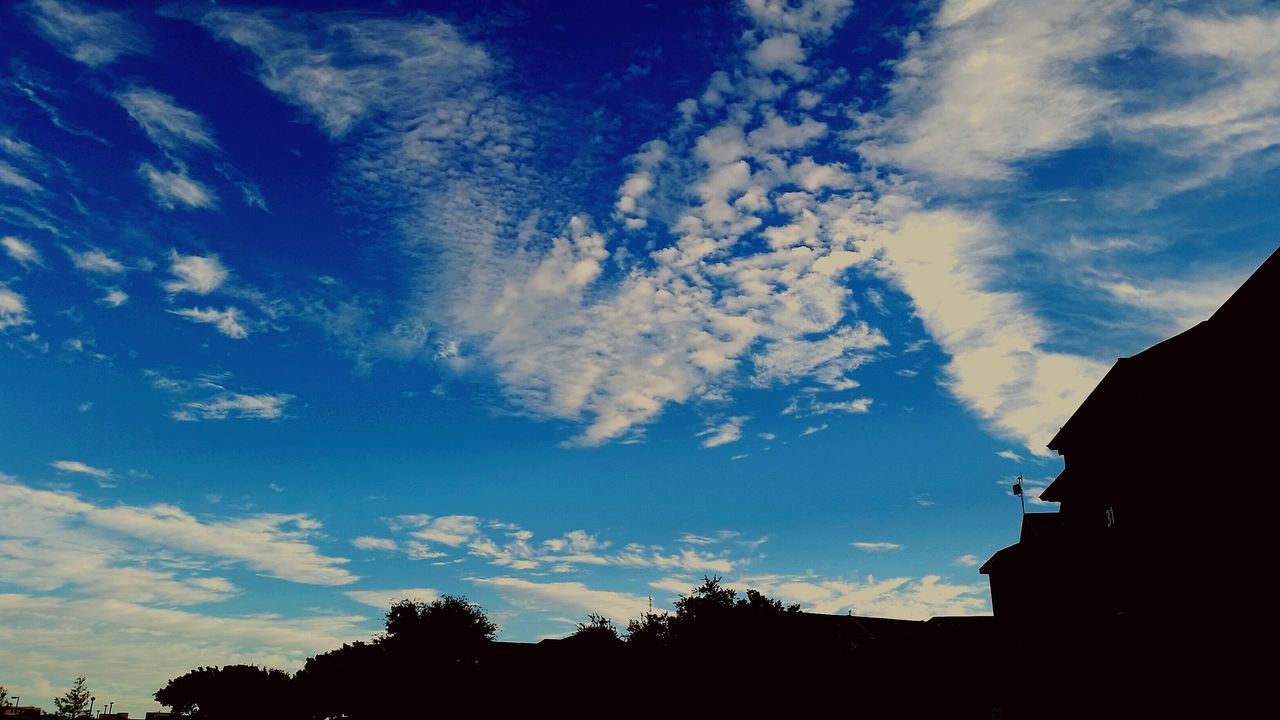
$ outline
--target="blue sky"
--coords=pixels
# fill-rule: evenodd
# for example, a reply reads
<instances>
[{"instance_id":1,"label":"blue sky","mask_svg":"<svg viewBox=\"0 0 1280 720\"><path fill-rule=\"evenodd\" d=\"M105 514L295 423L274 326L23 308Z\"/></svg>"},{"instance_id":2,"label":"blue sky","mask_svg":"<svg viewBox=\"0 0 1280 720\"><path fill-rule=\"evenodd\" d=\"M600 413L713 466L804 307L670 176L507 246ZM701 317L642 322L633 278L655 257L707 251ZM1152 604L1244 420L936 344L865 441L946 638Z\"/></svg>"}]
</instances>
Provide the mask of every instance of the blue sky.
<instances>
[{"instance_id":1,"label":"blue sky","mask_svg":"<svg viewBox=\"0 0 1280 720\"><path fill-rule=\"evenodd\" d=\"M255 663L294 669L309 655L374 634L391 599L461 593L482 605L511 641L562 635L592 611L623 621L714 575L816 611L906 617L990 612L978 562L1016 538L1018 509L1007 484L1023 472L1034 492L1061 469L1043 446L1113 362L1204 319L1275 248L1280 127L1280 13L1264 4L1079 1L634 3L85 3L39 0L0 10L0 639L0 685L45 706L83 673L98 696L139 715L165 680L198 665Z\"/></svg>"}]
</instances>

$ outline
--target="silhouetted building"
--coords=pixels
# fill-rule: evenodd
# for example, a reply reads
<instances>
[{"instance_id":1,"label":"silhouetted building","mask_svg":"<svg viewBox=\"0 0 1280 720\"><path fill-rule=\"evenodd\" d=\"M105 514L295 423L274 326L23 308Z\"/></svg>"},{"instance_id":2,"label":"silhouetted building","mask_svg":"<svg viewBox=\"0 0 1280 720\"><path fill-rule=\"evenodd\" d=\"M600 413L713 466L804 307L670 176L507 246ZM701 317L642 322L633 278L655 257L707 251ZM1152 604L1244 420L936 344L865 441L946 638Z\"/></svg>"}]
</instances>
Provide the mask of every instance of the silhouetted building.
<instances>
[{"instance_id":1,"label":"silhouetted building","mask_svg":"<svg viewBox=\"0 0 1280 720\"><path fill-rule=\"evenodd\" d=\"M1215 673L1247 624L1256 633L1269 610L1255 606L1248 579L1271 565L1272 538L1264 536L1255 503L1270 499L1266 481L1276 477L1273 457L1280 393L1274 346L1280 298L1280 253L1278 249L1207 321L1132 356L1118 361L1047 446L1065 458L1065 470L1040 494L1042 500L1060 503L1060 512L1025 515L1019 543L995 553L979 570L990 578L994 615L1000 620L1033 622L1028 629L1057 631L1058 643L1092 643L1095 658L1116 652L1133 660L1155 658L1193 682ZM1199 630L1191 631L1184 621L1191 616L1204 619Z\"/></svg>"},{"instance_id":2,"label":"silhouetted building","mask_svg":"<svg viewBox=\"0 0 1280 720\"><path fill-rule=\"evenodd\" d=\"M17 706L9 705L0 707L0 717L11 718L9 717L34 718L48 717L39 706Z\"/></svg>"}]
</instances>

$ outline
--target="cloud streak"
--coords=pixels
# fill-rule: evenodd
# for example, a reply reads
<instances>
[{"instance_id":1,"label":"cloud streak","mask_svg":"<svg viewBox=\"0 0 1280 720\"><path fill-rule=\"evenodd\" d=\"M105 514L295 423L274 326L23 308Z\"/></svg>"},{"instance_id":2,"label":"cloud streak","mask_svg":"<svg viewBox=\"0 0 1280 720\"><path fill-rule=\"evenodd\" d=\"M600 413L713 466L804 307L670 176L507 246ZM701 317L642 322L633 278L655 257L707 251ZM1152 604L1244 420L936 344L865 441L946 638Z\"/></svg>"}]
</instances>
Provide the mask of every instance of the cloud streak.
<instances>
[{"instance_id":1,"label":"cloud streak","mask_svg":"<svg viewBox=\"0 0 1280 720\"><path fill-rule=\"evenodd\" d=\"M635 435L670 403L681 403L741 384L743 371L754 367L753 382L761 386L813 378L837 390L887 342L877 329L845 319L848 296L845 274L856 260L850 239L816 211L818 197L849 187L853 176L839 164L819 163L806 150L827 132L826 124L810 119L788 120L775 102L788 83L806 81L808 43L820 42L847 11L832 7L820 14L760 6L755 36L744 41L742 69L714 77L698 122L644 145L618 194L617 217L630 231L658 223L672 241L643 256L620 254L605 232L584 216L534 193L542 184L528 150L537 141L517 99L499 95L489 54L437 19L398 24L339 16L307 16L310 25L328 30L317 36L300 18L219 10L199 16L202 25L257 55L261 82L306 113L342 147L353 177L379 177L350 191L377 216L389 219L410 258L426 252L434 261L415 274L425 305L411 306L381 346L402 356L430 358L433 344L457 347L448 362L490 368L515 404L535 415L576 420L585 425L573 443L594 445ZM671 197L682 185L695 204L654 213L655 197ZM661 169L668 151L697 158L674 175ZM767 251L739 256L744 236L765 236ZM775 211L782 219L763 225L762 217Z\"/></svg>"},{"instance_id":2,"label":"cloud streak","mask_svg":"<svg viewBox=\"0 0 1280 720\"><path fill-rule=\"evenodd\" d=\"M146 37L140 28L121 13L91 9L88 5L68 0L33 0L29 7L31 19L36 30L62 53L75 60L92 67L109 65L123 55L143 52L147 46Z\"/></svg>"}]
</instances>

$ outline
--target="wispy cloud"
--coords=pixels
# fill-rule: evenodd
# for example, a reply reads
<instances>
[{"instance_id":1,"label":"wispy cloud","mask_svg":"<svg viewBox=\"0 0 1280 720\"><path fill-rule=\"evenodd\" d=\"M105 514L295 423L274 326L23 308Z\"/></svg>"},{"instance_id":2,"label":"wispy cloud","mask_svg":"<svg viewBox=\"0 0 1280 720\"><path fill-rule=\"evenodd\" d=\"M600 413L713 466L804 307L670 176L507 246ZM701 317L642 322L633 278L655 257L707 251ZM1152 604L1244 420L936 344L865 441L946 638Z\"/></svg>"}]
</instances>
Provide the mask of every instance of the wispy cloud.
<instances>
[{"instance_id":1,"label":"wispy cloud","mask_svg":"<svg viewBox=\"0 0 1280 720\"><path fill-rule=\"evenodd\" d=\"M220 288L230 278L230 272L217 255L184 255L175 251L170 254L170 271L173 277L162 285L167 292L175 294L186 292L201 295L207 295Z\"/></svg>"},{"instance_id":2,"label":"wispy cloud","mask_svg":"<svg viewBox=\"0 0 1280 720\"><path fill-rule=\"evenodd\" d=\"M32 244L14 236L5 236L0 239L0 244L11 258L25 268L32 265L43 266L44 262L40 253Z\"/></svg>"},{"instance_id":3,"label":"wispy cloud","mask_svg":"<svg viewBox=\"0 0 1280 720\"><path fill-rule=\"evenodd\" d=\"M854 547L865 552L882 552L895 551L901 549L902 545L896 543L879 541L856 541L849 544Z\"/></svg>"},{"instance_id":4,"label":"wispy cloud","mask_svg":"<svg viewBox=\"0 0 1280 720\"><path fill-rule=\"evenodd\" d=\"M787 603L799 603L808 611L829 614L851 613L857 615L922 620L938 616L990 614L986 583L956 584L938 575L878 579L869 576L864 580L833 579L807 576L768 575L741 578L733 584L737 587L749 587Z\"/></svg>"},{"instance_id":5,"label":"wispy cloud","mask_svg":"<svg viewBox=\"0 0 1280 720\"><path fill-rule=\"evenodd\" d=\"M110 64L122 55L143 52L147 46L146 37L140 28L121 13L95 9L87 4L65 0L33 0L29 7L34 26L39 33L65 55L87 65L98 66Z\"/></svg>"},{"instance_id":6,"label":"wispy cloud","mask_svg":"<svg viewBox=\"0 0 1280 720\"><path fill-rule=\"evenodd\" d=\"M632 231L659 223L674 241L640 258L609 247L608 234L568 204L537 195L545 187L528 152L535 128L517 99L500 95L489 55L437 19L400 23L318 15L303 19L216 9L199 17L215 33L256 53L262 83L299 107L328 133L354 149L348 160L351 178L379 177L378 182L352 184L350 196L380 217L390 214L407 250L415 256L426 246L436 261L414 273L423 300L380 342L383 352L428 359L441 341L459 348L447 362L463 366L473 354L494 370L510 399L532 414L582 421L584 428L574 442L591 445L634 436L669 404L719 394L743 381L748 364L758 386L812 379L836 389L848 388L852 373L887 342L878 329L845 319L849 296L846 274L855 261L852 239L817 202L818 196L849 189L853 175L840 164L816 162L810 148L829 132L826 123L812 118L788 121L776 104L789 83L808 82L807 55L846 15L847 6L784 10L765 3L747 15L758 27L744 38L738 69L713 77L691 124L674 117L671 134L642 145L618 194L616 219ZM762 252L742 254L747 234L766 238ZM662 161L667 152L691 159L673 170ZM654 207L672 197L693 198L688 207ZM622 274L606 273L609 260L622 264Z\"/></svg>"},{"instance_id":7,"label":"wispy cloud","mask_svg":"<svg viewBox=\"0 0 1280 720\"><path fill-rule=\"evenodd\" d=\"M981 564L981 560L978 556L971 554L964 554L959 556L955 559L954 564L963 567L975 567Z\"/></svg>"},{"instance_id":8,"label":"wispy cloud","mask_svg":"<svg viewBox=\"0 0 1280 720\"><path fill-rule=\"evenodd\" d=\"M214 308L202 308L194 307L166 311L194 322L214 325L220 333L232 339L244 339L250 334L245 325L243 317L235 307L228 307L222 310Z\"/></svg>"},{"instance_id":9,"label":"wispy cloud","mask_svg":"<svg viewBox=\"0 0 1280 720\"><path fill-rule=\"evenodd\" d=\"M997 456L1019 463L1023 461L1024 458L1020 455L1012 450L1003 450L996 453Z\"/></svg>"},{"instance_id":10,"label":"wispy cloud","mask_svg":"<svg viewBox=\"0 0 1280 720\"><path fill-rule=\"evenodd\" d=\"M153 606L136 597L80 598L9 592L0 594L0 611L6 619L6 652L22 659L23 676L46 697L57 695L68 666L91 677L97 696L113 698L116 710L128 709L133 717L156 707L151 693L179 668L196 668L216 657L221 662L251 664L292 670L301 668L306 658L369 635L369 619L366 615L325 612L238 616L220 616L195 610ZM143 582L136 589L145 593L148 586Z\"/></svg>"},{"instance_id":11,"label":"wispy cloud","mask_svg":"<svg viewBox=\"0 0 1280 720\"><path fill-rule=\"evenodd\" d=\"M33 193L44 190L43 186L39 183L29 178L12 165L4 161L0 160L0 185L5 185L19 189L29 193Z\"/></svg>"},{"instance_id":12,"label":"wispy cloud","mask_svg":"<svg viewBox=\"0 0 1280 720\"><path fill-rule=\"evenodd\" d=\"M81 251L77 251L67 248L66 250L75 268L84 272L99 275L117 275L124 274L128 269L125 265L108 253L96 248Z\"/></svg>"},{"instance_id":13,"label":"wispy cloud","mask_svg":"<svg viewBox=\"0 0 1280 720\"><path fill-rule=\"evenodd\" d=\"M86 475L100 479L111 479L114 475L110 469L105 469L94 467L79 461L69 460L58 460L50 463L50 466L61 472L80 474Z\"/></svg>"},{"instance_id":14,"label":"wispy cloud","mask_svg":"<svg viewBox=\"0 0 1280 720\"><path fill-rule=\"evenodd\" d=\"M1027 299L1016 293L989 289L983 259L1002 252L997 240L1002 234L987 218L948 210L905 212L893 232L882 232L872 244L880 252L876 268L908 294L927 331L952 358L944 368L945 384L951 392L1002 435L1023 440L1030 452L1046 456L1045 444L1109 368L1107 363L1045 348L1052 334L1046 324L1026 309ZM910 209L917 203L901 196L895 200Z\"/></svg>"},{"instance_id":15,"label":"wispy cloud","mask_svg":"<svg viewBox=\"0 0 1280 720\"><path fill-rule=\"evenodd\" d=\"M1142 112L1121 116L1116 123L1134 139L1193 161L1194 170L1170 185L1173 192L1191 189L1226 174L1242 159L1272 150L1280 141L1280 123L1275 120L1280 108L1280 13L1273 8L1251 13L1206 12L1198 13L1171 8L1160 20L1169 37L1161 49L1188 65L1187 71L1204 78L1203 91L1190 96L1176 94L1174 102Z\"/></svg>"},{"instance_id":16,"label":"wispy cloud","mask_svg":"<svg viewBox=\"0 0 1280 720\"><path fill-rule=\"evenodd\" d=\"M28 324L31 322L25 300L23 296L0 283L0 331L5 331L12 328Z\"/></svg>"},{"instance_id":17,"label":"wispy cloud","mask_svg":"<svg viewBox=\"0 0 1280 720\"><path fill-rule=\"evenodd\" d=\"M129 295L119 288L108 288L105 294L96 301L99 304L106 307L115 308L121 307L128 302Z\"/></svg>"},{"instance_id":18,"label":"wispy cloud","mask_svg":"<svg viewBox=\"0 0 1280 720\"><path fill-rule=\"evenodd\" d=\"M147 184L155 200L161 207L171 210L181 206L194 209L203 209L216 207L218 198L213 190L189 176L185 167L178 163L173 170L162 170L147 162L139 164L138 174Z\"/></svg>"},{"instance_id":19,"label":"wispy cloud","mask_svg":"<svg viewBox=\"0 0 1280 720\"><path fill-rule=\"evenodd\" d=\"M720 423L710 426L697 435L706 437L702 442L702 448L712 448L738 441L742 435L742 425L750 418L746 416L734 416Z\"/></svg>"},{"instance_id":20,"label":"wispy cloud","mask_svg":"<svg viewBox=\"0 0 1280 720\"><path fill-rule=\"evenodd\" d=\"M630 543L615 549L614 543L580 529L543 539L535 539L535 533L512 523L484 519L471 515L434 516L423 514L408 514L388 518L387 523L393 533L404 535L403 539L365 538L361 543L373 549L398 548L414 559L435 560L463 554L499 567L522 571L550 569L554 572L569 572L584 566L604 566L723 573L730 572L743 559L730 556L729 548L714 552L697 549L712 543L723 543L736 536L737 532L723 531L712 537L685 535L678 543L683 546L669 551L661 545Z\"/></svg>"},{"instance_id":21,"label":"wispy cloud","mask_svg":"<svg viewBox=\"0 0 1280 720\"><path fill-rule=\"evenodd\" d=\"M483 578L477 577L470 580L477 586L492 589L513 605L525 610L553 612L572 617L584 617L591 613L598 613L622 623L629 619L638 618L648 610L648 598L626 593L591 589L581 582L537 582L515 577L501 577Z\"/></svg>"},{"instance_id":22,"label":"wispy cloud","mask_svg":"<svg viewBox=\"0 0 1280 720\"><path fill-rule=\"evenodd\" d=\"M730 530L721 530L711 535L703 535L692 533L684 533L679 540L684 544L702 546L715 544L732 540L740 536L741 532Z\"/></svg>"},{"instance_id":23,"label":"wispy cloud","mask_svg":"<svg viewBox=\"0 0 1280 720\"><path fill-rule=\"evenodd\" d=\"M369 536L360 536L351 541L352 545L358 549L367 550L395 551L400 548L394 539Z\"/></svg>"},{"instance_id":24,"label":"wispy cloud","mask_svg":"<svg viewBox=\"0 0 1280 720\"><path fill-rule=\"evenodd\" d=\"M1069 146L1093 134L1114 100L1108 93L1087 86L1075 68L1126 41L1117 34L1115 25L1127 4L1102 1L999 0L978 3L953 0L939 8L928 41L915 43L895 66L896 77L890 86L889 118L882 124L864 118L880 134L859 144L858 151L869 160L927 174L942 182L1006 179L1015 163Z\"/></svg>"},{"instance_id":25,"label":"wispy cloud","mask_svg":"<svg viewBox=\"0 0 1280 720\"><path fill-rule=\"evenodd\" d=\"M390 590L362 590L348 591L343 594L349 598L359 603L385 611L394 603L406 599L411 601L429 603L439 598L441 593L432 588L402 588Z\"/></svg>"},{"instance_id":26,"label":"wispy cloud","mask_svg":"<svg viewBox=\"0 0 1280 720\"><path fill-rule=\"evenodd\" d=\"M357 578L342 568L346 559L323 556L309 540L321 528L318 522L305 514L262 514L222 520L202 520L176 506L163 504L147 506L94 504L73 493L33 489L5 476L0 476L0 513L5 520L0 526L0 535L17 540L23 547L61 547L66 540L88 532L103 536L106 542L134 550L126 554L136 564L157 551L167 550L197 557L222 559L291 582L321 585L339 585L353 583ZM99 544L87 540L83 545L90 549ZM10 580L18 577L5 573Z\"/></svg>"},{"instance_id":27,"label":"wispy cloud","mask_svg":"<svg viewBox=\"0 0 1280 720\"><path fill-rule=\"evenodd\" d=\"M226 385L230 374L201 376L194 380L173 377L154 370L144 370L143 375L158 389L181 399L180 404L169 414L173 419L186 422L234 419L248 419L271 420L283 418L286 406L295 396L285 393L256 393L233 390Z\"/></svg>"},{"instance_id":28,"label":"wispy cloud","mask_svg":"<svg viewBox=\"0 0 1280 720\"><path fill-rule=\"evenodd\" d=\"M233 392L221 392L207 399L188 401L172 412L171 416L176 420L189 422L198 421L219 421L231 418L240 419L273 420L284 417L285 406L295 397L289 394L249 394Z\"/></svg>"},{"instance_id":29,"label":"wispy cloud","mask_svg":"<svg viewBox=\"0 0 1280 720\"><path fill-rule=\"evenodd\" d=\"M116 94L116 99L155 144L163 150L173 153L182 153L192 148L214 150L218 147L211 130L201 116L176 104L172 97L153 89L144 87L134 87Z\"/></svg>"}]
</instances>

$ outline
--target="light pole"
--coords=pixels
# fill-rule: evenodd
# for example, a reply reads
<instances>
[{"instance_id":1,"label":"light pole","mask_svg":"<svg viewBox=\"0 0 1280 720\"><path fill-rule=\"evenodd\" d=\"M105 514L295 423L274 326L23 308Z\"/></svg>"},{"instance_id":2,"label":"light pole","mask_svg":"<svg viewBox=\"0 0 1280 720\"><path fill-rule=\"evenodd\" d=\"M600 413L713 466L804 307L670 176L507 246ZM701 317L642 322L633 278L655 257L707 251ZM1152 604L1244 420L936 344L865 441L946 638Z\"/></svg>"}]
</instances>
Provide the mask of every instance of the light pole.
<instances>
[{"instance_id":1,"label":"light pole","mask_svg":"<svg viewBox=\"0 0 1280 720\"><path fill-rule=\"evenodd\" d=\"M96 699L96 697L95 696L91 696L91 704L89 710L88 716L92 719L93 707L94 703Z\"/></svg>"}]
</instances>

